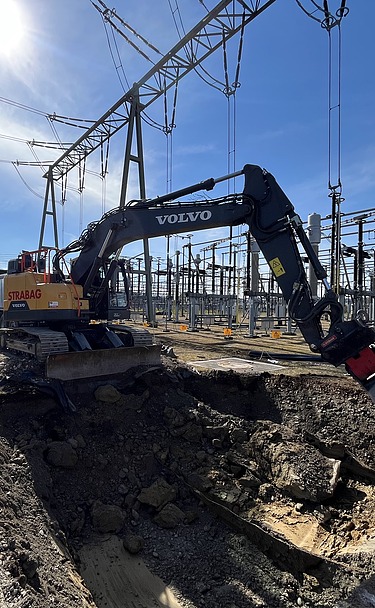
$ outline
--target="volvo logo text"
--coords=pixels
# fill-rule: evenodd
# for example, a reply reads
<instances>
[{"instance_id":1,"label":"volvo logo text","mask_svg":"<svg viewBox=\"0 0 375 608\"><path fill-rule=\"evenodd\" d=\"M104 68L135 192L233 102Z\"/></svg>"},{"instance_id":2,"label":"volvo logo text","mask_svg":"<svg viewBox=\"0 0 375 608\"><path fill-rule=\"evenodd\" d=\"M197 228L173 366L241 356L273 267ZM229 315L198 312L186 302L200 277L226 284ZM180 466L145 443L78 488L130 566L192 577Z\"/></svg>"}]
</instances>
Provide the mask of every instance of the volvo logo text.
<instances>
[{"instance_id":1,"label":"volvo logo text","mask_svg":"<svg viewBox=\"0 0 375 608\"><path fill-rule=\"evenodd\" d=\"M210 219L212 215L211 211L208 210L189 212L176 213L160 216L156 216L157 221L161 226L167 223L171 224L191 222L196 222L197 220L206 221Z\"/></svg>"}]
</instances>

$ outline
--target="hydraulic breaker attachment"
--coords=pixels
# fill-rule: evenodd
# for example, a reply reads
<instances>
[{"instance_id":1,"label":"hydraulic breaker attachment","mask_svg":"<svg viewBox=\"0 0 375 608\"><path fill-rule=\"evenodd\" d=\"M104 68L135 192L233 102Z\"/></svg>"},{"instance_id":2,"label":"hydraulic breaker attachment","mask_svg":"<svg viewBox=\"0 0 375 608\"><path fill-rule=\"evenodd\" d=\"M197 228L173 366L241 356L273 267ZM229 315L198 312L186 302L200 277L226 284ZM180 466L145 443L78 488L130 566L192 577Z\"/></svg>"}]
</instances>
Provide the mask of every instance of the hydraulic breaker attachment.
<instances>
[{"instance_id":1,"label":"hydraulic breaker attachment","mask_svg":"<svg viewBox=\"0 0 375 608\"><path fill-rule=\"evenodd\" d=\"M365 348L359 352L357 356L349 358L345 363L345 367L348 373L354 377L363 387L375 403L375 356L374 345L370 346Z\"/></svg>"},{"instance_id":2,"label":"hydraulic breaker attachment","mask_svg":"<svg viewBox=\"0 0 375 608\"><path fill-rule=\"evenodd\" d=\"M347 371L368 393L375 403L375 331L370 327L356 320L344 321L335 325L328 335L321 342L319 348L323 359L336 366L344 364Z\"/></svg>"}]
</instances>

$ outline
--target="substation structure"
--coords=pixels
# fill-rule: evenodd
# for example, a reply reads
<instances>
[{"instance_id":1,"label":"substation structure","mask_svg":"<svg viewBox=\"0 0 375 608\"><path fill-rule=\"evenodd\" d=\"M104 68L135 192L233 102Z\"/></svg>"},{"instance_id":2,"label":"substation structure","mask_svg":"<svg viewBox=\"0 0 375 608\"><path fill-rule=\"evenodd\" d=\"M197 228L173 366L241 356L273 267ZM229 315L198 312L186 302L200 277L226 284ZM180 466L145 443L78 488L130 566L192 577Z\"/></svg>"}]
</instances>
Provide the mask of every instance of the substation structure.
<instances>
[{"instance_id":1,"label":"substation structure","mask_svg":"<svg viewBox=\"0 0 375 608\"><path fill-rule=\"evenodd\" d=\"M251 338L258 332L266 333L276 330L287 333L298 332L296 325L289 317L287 307L273 274L260 252L257 244L248 231L215 241L202 243L202 233L187 236L175 235L175 241L182 244L172 252L171 243L174 237L166 237L166 256L150 257L150 268L153 310L151 316L147 313L147 274L142 254L134 258L124 258L129 288L130 317L147 322L151 317L158 324L179 324L181 328L190 331L208 328L215 323L229 329L243 328ZM371 325L375 325L375 213L373 209L341 214L340 222L333 227L331 215L323 218L319 214L311 213L305 226L311 243L327 273L327 277L344 307L346 320L358 316L368 321ZM324 287L317 280L307 257L302 257L313 295L318 299L324 295ZM121 281L119 277L116 289L121 292Z\"/></svg>"}]
</instances>

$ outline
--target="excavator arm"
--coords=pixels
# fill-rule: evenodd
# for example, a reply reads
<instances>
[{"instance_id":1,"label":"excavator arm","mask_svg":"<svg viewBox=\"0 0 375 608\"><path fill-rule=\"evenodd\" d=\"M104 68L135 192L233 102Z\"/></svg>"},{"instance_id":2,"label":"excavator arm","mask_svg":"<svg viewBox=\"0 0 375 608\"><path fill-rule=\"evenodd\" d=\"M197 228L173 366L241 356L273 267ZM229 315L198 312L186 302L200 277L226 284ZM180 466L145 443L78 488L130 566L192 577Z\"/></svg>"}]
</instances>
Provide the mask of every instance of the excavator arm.
<instances>
[{"instance_id":1,"label":"excavator arm","mask_svg":"<svg viewBox=\"0 0 375 608\"><path fill-rule=\"evenodd\" d=\"M348 373L358 381L375 401L375 331L360 320L353 319L348 321L343 321L343 309L327 280L327 276L306 235L300 218L296 213L293 206L272 175L258 166L246 165L244 169L245 180L244 193L244 200L250 203L252 210L249 227L273 273L287 303L290 316L297 324L304 338L312 351L321 354L322 359L335 366L344 364ZM325 295L318 301L314 303L297 244L299 240L313 266L316 275L323 283L326 289ZM331 322L328 331L324 333L321 321L323 314L328 316Z\"/></svg>"},{"instance_id":2,"label":"excavator arm","mask_svg":"<svg viewBox=\"0 0 375 608\"><path fill-rule=\"evenodd\" d=\"M295 321L311 350L320 354L324 360L336 366L344 364L347 370L369 393L375 399L375 353L372 346L375 341L375 330L358 320L343 321L343 308L328 283L326 273L319 261L303 229L302 222L290 201L271 174L258 166L247 164L242 171L222 178L208 180L155 199L143 201L135 201L124 208L112 210L88 227L79 240L59 252L55 259L56 273L60 273L60 258L75 251L80 252L72 267L71 275L73 282L83 286L84 297L98 300L110 281L116 267L116 253L129 243L137 240L227 226L246 224L259 246L274 275L288 306L290 316ZM197 203L176 202L177 198L202 190L211 190L219 182L239 174L244 174L244 188L242 193ZM302 245L315 271L317 278L322 281L326 289L325 295L317 303L313 298L297 243ZM323 331L322 322L323 315L331 320L328 331ZM100 269L102 277L98 284L98 273Z\"/></svg>"}]
</instances>

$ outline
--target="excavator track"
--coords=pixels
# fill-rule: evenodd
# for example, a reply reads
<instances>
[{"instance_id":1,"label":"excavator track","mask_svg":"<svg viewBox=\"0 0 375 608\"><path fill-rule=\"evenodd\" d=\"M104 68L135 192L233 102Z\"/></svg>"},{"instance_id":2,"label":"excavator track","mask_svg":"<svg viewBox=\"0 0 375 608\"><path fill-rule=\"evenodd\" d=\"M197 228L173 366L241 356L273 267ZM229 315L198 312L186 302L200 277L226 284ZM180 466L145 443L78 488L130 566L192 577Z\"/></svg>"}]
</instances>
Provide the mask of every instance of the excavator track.
<instances>
[{"instance_id":1,"label":"excavator track","mask_svg":"<svg viewBox=\"0 0 375 608\"><path fill-rule=\"evenodd\" d=\"M44 363L49 355L55 354L59 354L68 352L69 348L67 337L63 332L59 332L46 328L36 328L32 327L28 328L15 328L2 330L5 334L5 345L7 348L27 353L36 357L39 363Z\"/></svg>"},{"instance_id":2,"label":"excavator track","mask_svg":"<svg viewBox=\"0 0 375 608\"><path fill-rule=\"evenodd\" d=\"M151 333L145 329L140 328L136 328L125 325L124 326L112 324L108 327L116 333L125 332L123 333L131 334L133 341L134 347L147 347L152 346L153 342L153 338Z\"/></svg>"}]
</instances>

